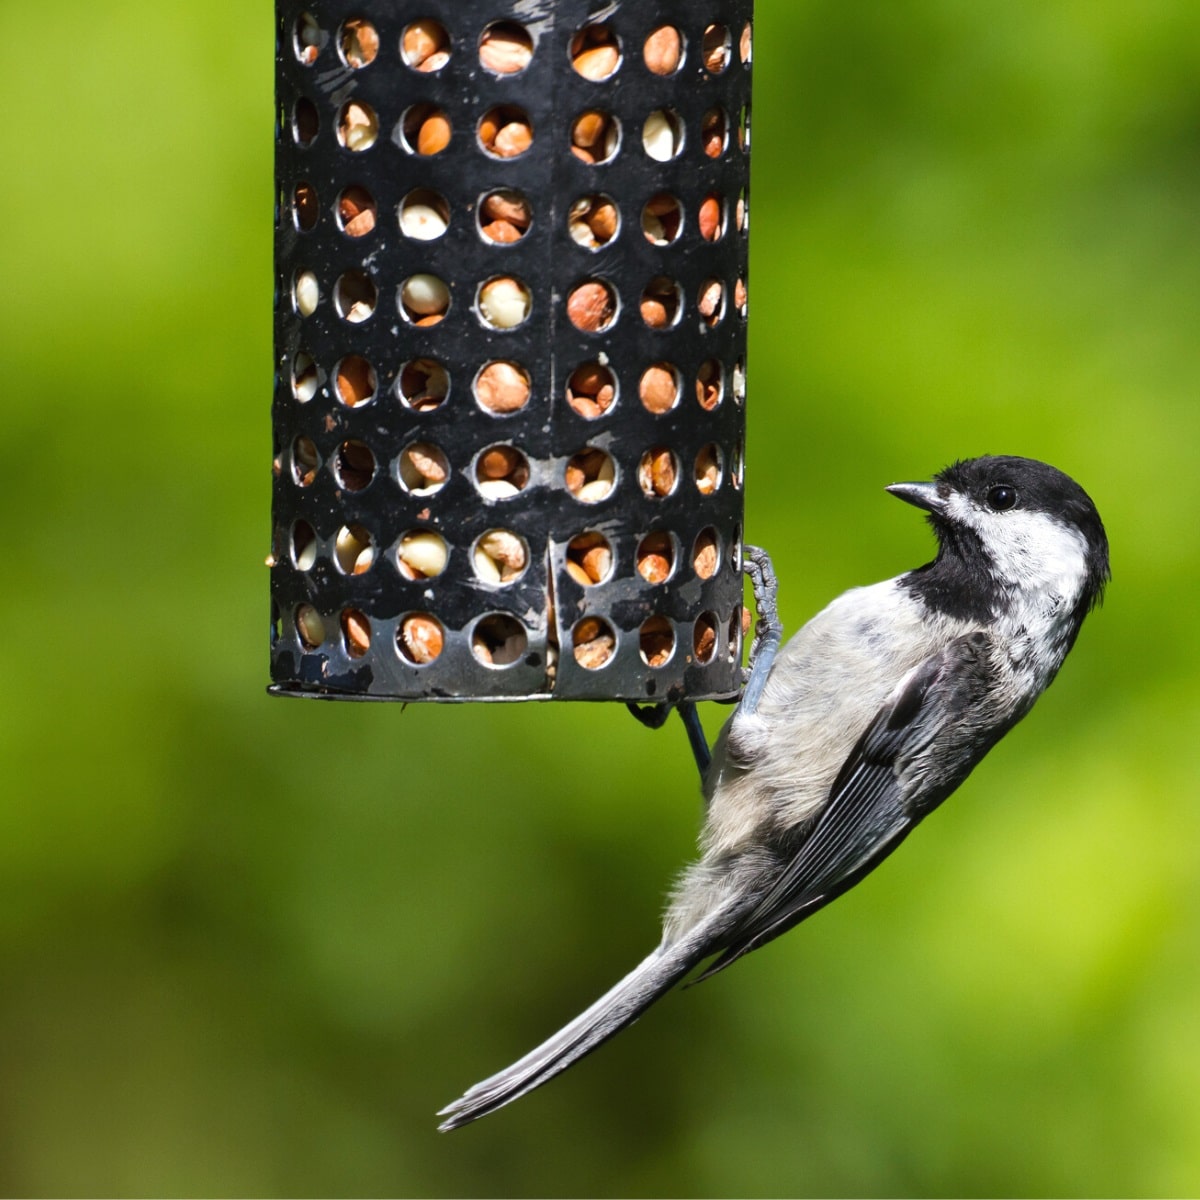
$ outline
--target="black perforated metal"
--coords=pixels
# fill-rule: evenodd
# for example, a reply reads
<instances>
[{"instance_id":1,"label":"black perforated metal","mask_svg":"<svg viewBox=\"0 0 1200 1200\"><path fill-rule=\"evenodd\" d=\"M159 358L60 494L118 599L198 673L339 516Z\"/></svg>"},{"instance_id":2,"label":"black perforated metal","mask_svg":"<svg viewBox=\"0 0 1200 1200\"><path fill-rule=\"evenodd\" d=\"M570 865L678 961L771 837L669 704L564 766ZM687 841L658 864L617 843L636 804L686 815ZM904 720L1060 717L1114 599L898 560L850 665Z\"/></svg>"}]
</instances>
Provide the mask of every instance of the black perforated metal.
<instances>
[{"instance_id":1,"label":"black perforated metal","mask_svg":"<svg viewBox=\"0 0 1200 1200\"><path fill-rule=\"evenodd\" d=\"M276 277L271 671L276 690L377 699L583 698L651 701L729 697L739 691L748 199L750 68L742 53L751 0L626 4L542 2L279 0L277 11ZM518 363L530 378L530 399L521 410L500 416L481 407L472 391L475 377L493 359ZM479 199L497 188L518 190L529 200L533 221L520 241L496 245L479 232ZM533 58L518 74L496 75L481 66L478 49L483 28L500 19L518 22L533 39ZM477 537L496 528L516 533L529 550L524 574L506 585L482 580L471 553ZM620 66L607 81L585 79L572 67L572 40L585 25L604 22L620 42ZM496 276L512 277L529 289L530 315L515 329L491 329L479 315L478 289ZM486 498L476 484L479 455L496 444L518 448L529 466L522 490L506 498ZM620 232L597 250L576 243L567 226L572 203L597 193L612 199L620 212ZM495 106L527 114L533 144L516 158L494 158L478 144L479 122ZM566 384L577 367L593 361L608 367L616 383L616 401L594 420L567 405ZM618 314L607 330L583 333L568 320L568 296L587 278L606 282L618 298ZM588 109L607 112L620 123L620 140L610 162L587 163L571 151L573 121ZM617 474L609 496L584 504L566 486L568 463L589 446L610 454ZM449 287L450 308L436 325L415 325L398 301L402 285L414 274L434 274ZM445 27L450 58L432 73L406 66L400 49L406 25L428 17ZM428 242L404 236L397 209L416 188L444 197L450 218L444 234ZM449 373L450 389L438 406L415 410L397 395L403 366L434 359ZM439 534L449 550L444 570L432 578L406 579L396 560L403 537L415 530ZM599 531L612 547L613 569L607 581L584 587L567 563L567 545L585 531ZM449 469L441 489L417 495L403 484L400 458L412 443L439 448ZM420 104L442 109L453 129L447 146L432 157L417 154L404 115ZM685 47L682 66L668 78L653 74L642 61L645 37L664 22L679 28ZM683 386L670 412L650 413L638 397L641 373L656 363L672 363ZM641 229L643 206L664 191L678 199L684 217L675 241L652 245ZM681 310L669 328L648 328L639 309L643 291L658 276L677 283ZM678 155L663 163L643 146L643 125L654 110L671 110L683 135ZM577 662L572 630L592 616L606 623L616 642L602 666ZM648 496L639 482L639 464L649 450L673 451L680 471L669 496ZM477 626L494 613L518 623L524 640L497 652L506 665L481 662ZM659 531L675 549L672 573L664 582L649 582L637 569L638 546ZM348 405L339 394L338 368L351 355L371 366L375 388L368 399ZM351 67L343 52L344 21L366 19L379 37L370 65ZM354 151L338 133L349 103L376 114L378 133L370 148ZM375 227L359 238L348 235L339 196L360 188L375 202ZM419 664L396 641L415 613L421 630L440 629L440 654ZM653 617L665 618L676 643L667 662L649 665L640 630ZM374 557L362 574L336 552L339 529L369 533ZM726 66L705 69L704 30L717 24L729 32ZM721 199L722 234L715 242L700 236L699 207L713 194ZM695 545L708 530L714 535L720 563L709 578L696 570ZM721 401L707 410L698 400L695 379L715 362ZM697 487L693 472L715 446L721 478L711 493ZM712 280L724 288L720 319L701 316L701 295ZM716 625L711 659L698 661L696 622ZM371 301L375 309L362 321L346 319L355 298ZM714 150L713 109L724 115L724 145ZM363 364L350 357L350 386L363 387Z\"/></svg>"}]
</instances>

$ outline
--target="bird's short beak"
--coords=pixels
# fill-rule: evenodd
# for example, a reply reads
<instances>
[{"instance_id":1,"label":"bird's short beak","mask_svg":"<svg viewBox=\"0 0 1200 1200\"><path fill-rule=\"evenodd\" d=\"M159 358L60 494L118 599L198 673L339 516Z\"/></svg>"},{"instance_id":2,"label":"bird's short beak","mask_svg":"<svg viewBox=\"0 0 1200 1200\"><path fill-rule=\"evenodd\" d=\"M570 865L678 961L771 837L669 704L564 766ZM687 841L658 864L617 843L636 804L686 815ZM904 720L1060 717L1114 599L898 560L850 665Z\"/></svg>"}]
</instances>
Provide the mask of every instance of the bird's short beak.
<instances>
[{"instance_id":1,"label":"bird's short beak","mask_svg":"<svg viewBox=\"0 0 1200 1200\"><path fill-rule=\"evenodd\" d=\"M931 482L904 482L890 485L885 489L891 494L918 508L934 513L939 513L944 509L945 501L939 494L938 485Z\"/></svg>"}]
</instances>

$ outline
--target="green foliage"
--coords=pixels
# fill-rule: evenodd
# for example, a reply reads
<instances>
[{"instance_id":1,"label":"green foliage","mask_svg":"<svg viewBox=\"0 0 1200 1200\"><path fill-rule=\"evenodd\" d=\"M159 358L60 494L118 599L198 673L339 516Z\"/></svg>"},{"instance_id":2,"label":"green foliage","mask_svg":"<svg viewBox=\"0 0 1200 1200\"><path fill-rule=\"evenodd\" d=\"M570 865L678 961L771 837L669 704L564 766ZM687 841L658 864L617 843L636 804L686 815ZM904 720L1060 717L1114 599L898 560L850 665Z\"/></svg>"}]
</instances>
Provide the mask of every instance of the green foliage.
<instances>
[{"instance_id":1,"label":"green foliage","mask_svg":"<svg viewBox=\"0 0 1200 1200\"><path fill-rule=\"evenodd\" d=\"M748 537L773 550L792 629L839 590L914 566L929 549L928 532L881 487L981 451L1043 456L1077 477L1098 501L1114 545L1114 587L1040 709L882 871L808 925L704 987L668 998L636 1027L546 1090L461 1135L435 1135L433 1110L571 1017L650 947L665 886L692 849L699 808L682 733L641 730L616 706L350 706L267 699L272 21L269 7L58 3L30 20L4 0L16 29L3 77L0 330L8 452L0 543L9 671L0 735L5 792L0 815L0 1191L10 1194L808 1195L1195 1194L1200 1187L1200 1099L1197 647L1200 239L1200 7L1188 2L850 5L760 0L756 40Z\"/></svg>"}]
</instances>

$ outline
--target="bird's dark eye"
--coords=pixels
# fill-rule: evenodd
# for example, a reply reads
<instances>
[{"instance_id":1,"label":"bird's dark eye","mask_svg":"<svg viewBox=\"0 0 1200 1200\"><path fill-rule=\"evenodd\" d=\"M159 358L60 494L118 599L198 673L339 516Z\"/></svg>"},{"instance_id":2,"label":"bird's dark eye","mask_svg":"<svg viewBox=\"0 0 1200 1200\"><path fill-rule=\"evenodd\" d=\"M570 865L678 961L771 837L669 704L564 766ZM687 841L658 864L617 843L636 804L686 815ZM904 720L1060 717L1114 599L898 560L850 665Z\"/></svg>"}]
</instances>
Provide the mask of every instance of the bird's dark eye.
<instances>
[{"instance_id":1,"label":"bird's dark eye","mask_svg":"<svg viewBox=\"0 0 1200 1200\"><path fill-rule=\"evenodd\" d=\"M993 510L999 512L1007 511L1016 506L1018 497L1014 488L1004 485L996 485L989 490L986 498L988 506Z\"/></svg>"}]
</instances>

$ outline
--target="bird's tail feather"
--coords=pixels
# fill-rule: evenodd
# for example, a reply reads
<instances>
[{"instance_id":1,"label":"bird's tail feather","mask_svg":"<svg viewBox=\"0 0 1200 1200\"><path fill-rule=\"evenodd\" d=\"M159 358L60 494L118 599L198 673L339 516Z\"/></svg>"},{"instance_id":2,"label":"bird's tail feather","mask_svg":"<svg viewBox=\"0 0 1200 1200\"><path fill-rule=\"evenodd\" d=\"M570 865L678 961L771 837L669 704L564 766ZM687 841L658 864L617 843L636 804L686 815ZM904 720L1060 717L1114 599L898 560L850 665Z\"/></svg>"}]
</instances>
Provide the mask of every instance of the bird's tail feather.
<instances>
[{"instance_id":1,"label":"bird's tail feather","mask_svg":"<svg viewBox=\"0 0 1200 1200\"><path fill-rule=\"evenodd\" d=\"M536 1049L500 1072L474 1085L459 1099L437 1114L446 1118L439 1128L444 1131L455 1129L500 1108L548 1081L637 1019L654 1002L706 955L693 936L682 943L659 947L595 1003Z\"/></svg>"}]
</instances>

